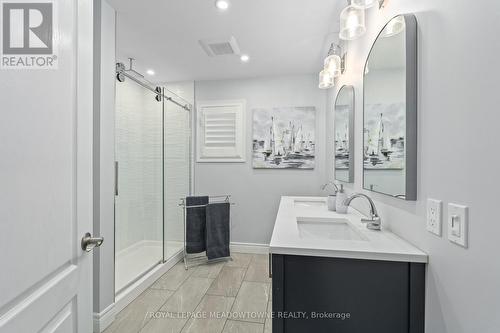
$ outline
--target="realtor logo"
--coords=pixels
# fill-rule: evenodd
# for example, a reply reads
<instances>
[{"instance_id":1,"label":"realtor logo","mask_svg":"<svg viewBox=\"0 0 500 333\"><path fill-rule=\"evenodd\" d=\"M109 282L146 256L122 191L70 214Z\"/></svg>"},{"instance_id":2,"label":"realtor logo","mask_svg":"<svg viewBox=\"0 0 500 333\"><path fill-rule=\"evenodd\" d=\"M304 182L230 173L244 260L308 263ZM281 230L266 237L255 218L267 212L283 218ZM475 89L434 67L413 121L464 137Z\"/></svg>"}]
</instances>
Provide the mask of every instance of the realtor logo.
<instances>
[{"instance_id":1,"label":"realtor logo","mask_svg":"<svg viewBox=\"0 0 500 333\"><path fill-rule=\"evenodd\" d=\"M1 0L2 38L1 69L52 69L57 68L57 59L55 43L55 24L54 5L53 0L47 0L35 2L24 2L13 0Z\"/></svg>"}]
</instances>

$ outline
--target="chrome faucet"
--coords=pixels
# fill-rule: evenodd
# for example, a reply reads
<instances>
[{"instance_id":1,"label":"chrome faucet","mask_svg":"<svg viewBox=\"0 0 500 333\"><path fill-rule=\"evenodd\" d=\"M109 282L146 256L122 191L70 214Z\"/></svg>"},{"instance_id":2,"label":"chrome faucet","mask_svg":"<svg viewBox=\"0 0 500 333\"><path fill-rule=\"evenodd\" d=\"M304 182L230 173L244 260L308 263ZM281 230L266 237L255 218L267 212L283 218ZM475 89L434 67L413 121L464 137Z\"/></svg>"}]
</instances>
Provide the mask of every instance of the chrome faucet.
<instances>
[{"instance_id":1,"label":"chrome faucet","mask_svg":"<svg viewBox=\"0 0 500 333\"><path fill-rule=\"evenodd\" d=\"M377 210L373 201L370 197L364 194L360 193L356 193L349 197L344 201L345 206L349 206L352 201L357 198L363 198L367 199L370 205L370 217L369 219L363 218L362 217L361 222L367 223L367 228L371 230L381 230L381 219L378 214Z\"/></svg>"}]
</instances>

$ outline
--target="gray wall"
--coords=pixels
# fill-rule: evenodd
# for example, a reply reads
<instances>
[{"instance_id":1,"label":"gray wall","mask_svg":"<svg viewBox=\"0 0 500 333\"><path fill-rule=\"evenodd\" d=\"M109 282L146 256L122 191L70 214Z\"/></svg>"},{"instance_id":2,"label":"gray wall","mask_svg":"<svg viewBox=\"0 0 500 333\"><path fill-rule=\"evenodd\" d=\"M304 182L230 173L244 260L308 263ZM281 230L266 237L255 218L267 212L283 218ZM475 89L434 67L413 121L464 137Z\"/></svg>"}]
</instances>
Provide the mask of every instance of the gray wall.
<instances>
[{"instance_id":1,"label":"gray wall","mask_svg":"<svg viewBox=\"0 0 500 333\"><path fill-rule=\"evenodd\" d=\"M281 195L316 195L320 193L319 188L326 176L325 147L325 129L324 125L326 98L325 92L317 88L317 75L291 76L237 80L207 81L195 82L196 101L230 99L246 99L247 163L195 163L195 193L213 195L231 194L236 205L233 209L233 220L231 240L235 242L269 244ZM283 106L315 106L317 110L316 125L317 154L316 168L312 170L252 170L251 152L252 148L252 109L263 107L281 107Z\"/></svg>"},{"instance_id":2,"label":"gray wall","mask_svg":"<svg viewBox=\"0 0 500 333\"><path fill-rule=\"evenodd\" d=\"M406 202L373 193L365 192L374 198L385 225L429 254L430 258L427 275L426 310L426 333L494 333L500 326L500 261L498 257L500 251L498 213L494 208L498 199L500 156L498 146L500 142L500 124L497 64L500 50L497 33L500 28L500 7L497 1L489 0L478 3L465 1L402 0L389 2L380 12L374 7L367 12L367 34L359 40L350 43L347 65L348 71L329 95L328 123L328 152L332 152L332 106L336 91L342 84L354 84L356 97L356 155L355 182L349 190L362 191L362 156L363 66L371 45L383 24L398 13L416 13L418 27L418 202ZM444 208L443 221L447 218L446 205L451 202L470 206L470 246L466 250L449 242L445 236L440 238L426 231L426 198L443 199ZM331 178L333 157L330 153L328 170Z\"/></svg>"}]
</instances>

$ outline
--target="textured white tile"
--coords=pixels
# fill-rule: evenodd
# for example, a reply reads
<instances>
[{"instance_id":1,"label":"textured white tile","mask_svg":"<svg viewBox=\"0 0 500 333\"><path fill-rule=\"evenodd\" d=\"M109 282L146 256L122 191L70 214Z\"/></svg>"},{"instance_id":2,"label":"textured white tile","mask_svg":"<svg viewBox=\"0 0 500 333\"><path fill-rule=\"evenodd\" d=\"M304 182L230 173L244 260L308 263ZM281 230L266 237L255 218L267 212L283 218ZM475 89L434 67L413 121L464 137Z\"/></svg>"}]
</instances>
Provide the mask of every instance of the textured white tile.
<instances>
[{"instance_id":1,"label":"textured white tile","mask_svg":"<svg viewBox=\"0 0 500 333\"><path fill-rule=\"evenodd\" d=\"M163 192L162 183L162 115L163 111L162 104L155 100L155 94L131 81L127 80L116 85L116 112L115 123L116 127L115 142L115 157L119 164L119 194L116 198L115 212L116 216L116 246L117 252L141 240L162 240L162 228L163 224L162 209Z\"/></svg>"}]
</instances>

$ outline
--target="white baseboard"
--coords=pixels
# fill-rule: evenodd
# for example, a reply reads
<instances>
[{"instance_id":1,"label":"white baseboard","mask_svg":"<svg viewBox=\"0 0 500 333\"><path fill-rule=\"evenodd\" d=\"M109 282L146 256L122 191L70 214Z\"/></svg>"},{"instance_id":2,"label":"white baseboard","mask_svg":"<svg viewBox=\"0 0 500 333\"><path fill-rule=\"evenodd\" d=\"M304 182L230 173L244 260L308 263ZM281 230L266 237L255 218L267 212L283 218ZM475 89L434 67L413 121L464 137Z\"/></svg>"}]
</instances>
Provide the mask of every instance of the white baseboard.
<instances>
[{"instance_id":1,"label":"white baseboard","mask_svg":"<svg viewBox=\"0 0 500 333\"><path fill-rule=\"evenodd\" d=\"M115 303L113 303L110 305L101 312L99 313L93 313L93 332L95 333L99 333L103 332L106 328L110 326L115 319L116 315Z\"/></svg>"},{"instance_id":2,"label":"white baseboard","mask_svg":"<svg viewBox=\"0 0 500 333\"><path fill-rule=\"evenodd\" d=\"M231 242L230 246L230 250L233 252L240 253L263 254L268 254L269 252L269 244L249 243Z\"/></svg>"}]
</instances>

